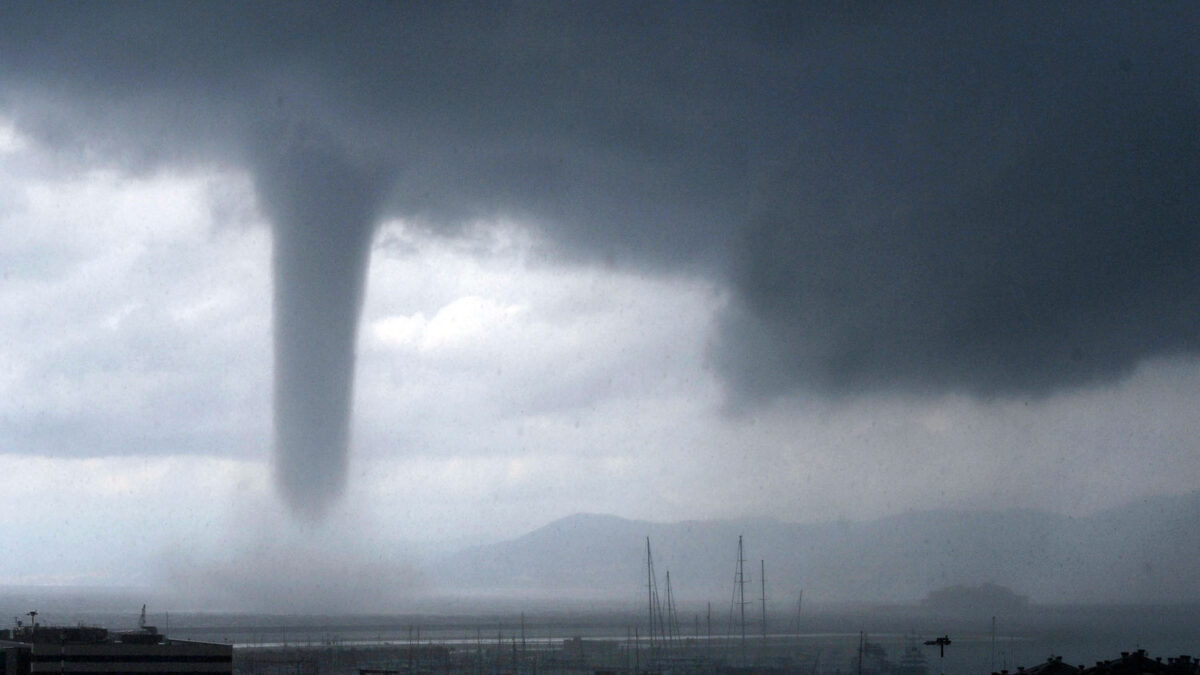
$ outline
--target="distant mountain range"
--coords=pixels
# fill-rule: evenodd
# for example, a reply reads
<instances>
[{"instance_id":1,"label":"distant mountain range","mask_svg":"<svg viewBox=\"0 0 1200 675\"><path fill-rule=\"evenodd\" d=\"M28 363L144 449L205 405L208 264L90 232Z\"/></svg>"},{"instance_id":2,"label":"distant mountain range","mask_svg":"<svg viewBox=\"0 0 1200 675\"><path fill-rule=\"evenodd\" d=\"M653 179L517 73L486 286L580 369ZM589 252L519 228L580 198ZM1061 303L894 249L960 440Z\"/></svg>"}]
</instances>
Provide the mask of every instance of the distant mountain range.
<instances>
[{"instance_id":1,"label":"distant mountain range","mask_svg":"<svg viewBox=\"0 0 1200 675\"><path fill-rule=\"evenodd\" d=\"M1107 602L1172 602L1200 600L1200 492L1142 500L1079 519L1034 510L972 511L942 510L915 512L866 522L788 523L767 519L658 523L587 514L572 515L510 541L470 548L439 560L436 573L439 587L478 596L637 602L646 589L646 537L650 538L661 593L665 593L665 573L670 570L673 593L679 605L728 607L734 588L738 536L743 535L748 596L757 598L760 592L760 561L764 561L768 595L783 606L795 603L802 588L806 602L904 603L921 601L931 591L951 585L994 583L1044 603Z\"/></svg>"}]
</instances>

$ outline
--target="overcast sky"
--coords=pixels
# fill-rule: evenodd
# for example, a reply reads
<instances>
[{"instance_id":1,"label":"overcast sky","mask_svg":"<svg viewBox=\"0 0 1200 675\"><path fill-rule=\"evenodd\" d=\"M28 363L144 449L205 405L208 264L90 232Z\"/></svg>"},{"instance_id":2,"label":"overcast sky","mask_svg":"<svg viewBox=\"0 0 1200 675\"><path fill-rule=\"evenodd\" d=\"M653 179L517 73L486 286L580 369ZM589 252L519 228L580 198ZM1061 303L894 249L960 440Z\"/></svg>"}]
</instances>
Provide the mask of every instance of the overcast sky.
<instances>
[{"instance_id":1,"label":"overcast sky","mask_svg":"<svg viewBox=\"0 0 1200 675\"><path fill-rule=\"evenodd\" d=\"M0 532L0 575L13 583L149 583L198 573L222 580L246 557L319 575L349 563L364 573L401 564L419 550L515 535L576 511L656 520L767 515L797 521L874 517L913 509L1035 507L1076 515L1150 495L1196 490L1200 473L1200 311L1200 74L1194 5L840 5L829 11L793 5L609 4L39 4L5 3L0 25L0 453L10 514ZM309 299L345 272L347 311L300 315L317 340L341 330L357 348L346 476L297 520L295 495L282 500L275 453L275 312L282 283ZM308 282L281 270L280 245L298 231ZM362 240L362 265L329 263Z\"/></svg>"}]
</instances>

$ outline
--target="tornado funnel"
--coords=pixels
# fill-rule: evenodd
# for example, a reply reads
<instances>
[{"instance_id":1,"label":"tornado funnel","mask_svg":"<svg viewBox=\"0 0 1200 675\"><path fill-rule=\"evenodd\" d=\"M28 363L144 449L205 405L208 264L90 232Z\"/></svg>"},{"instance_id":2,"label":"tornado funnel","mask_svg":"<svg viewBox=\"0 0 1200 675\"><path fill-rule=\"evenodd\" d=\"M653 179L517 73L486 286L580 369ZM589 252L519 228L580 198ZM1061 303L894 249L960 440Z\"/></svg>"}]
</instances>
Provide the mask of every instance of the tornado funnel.
<instances>
[{"instance_id":1,"label":"tornado funnel","mask_svg":"<svg viewBox=\"0 0 1200 675\"><path fill-rule=\"evenodd\" d=\"M342 492L346 480L353 400L356 340L378 199L378 180L330 150L303 143L272 155L273 160L260 170L258 180L259 197L273 224L274 433L275 476L281 494L294 513L309 519L319 519Z\"/></svg>"}]
</instances>

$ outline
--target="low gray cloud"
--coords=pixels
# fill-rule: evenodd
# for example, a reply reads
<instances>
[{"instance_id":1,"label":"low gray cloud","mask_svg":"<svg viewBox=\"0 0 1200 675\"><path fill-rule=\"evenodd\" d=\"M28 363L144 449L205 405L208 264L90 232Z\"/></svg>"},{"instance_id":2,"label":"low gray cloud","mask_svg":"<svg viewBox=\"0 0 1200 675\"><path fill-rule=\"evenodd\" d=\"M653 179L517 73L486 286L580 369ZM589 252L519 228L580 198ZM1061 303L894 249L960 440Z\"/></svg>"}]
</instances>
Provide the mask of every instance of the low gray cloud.
<instances>
[{"instance_id":1,"label":"low gray cloud","mask_svg":"<svg viewBox=\"0 0 1200 675\"><path fill-rule=\"evenodd\" d=\"M845 111L848 120L819 140L803 142L786 164L772 172L741 235L734 270L740 303L726 313L722 366L742 390L760 395L802 386L839 394L878 389L1035 395L1124 376L1149 354L1194 353L1200 345L1200 319L1190 310L1200 299L1200 201L1191 187L1200 176L1200 102L1183 89L1143 79L1169 64L1140 62L1134 74L1115 59L1068 68L1069 102L1040 102L1059 82L979 83L996 90L976 105L999 105L1006 110L983 119L962 100L936 104L934 82L909 83L925 100L907 112L946 121L916 123L868 110ZM1030 130L1019 135L1004 127L1006 119L1025 117ZM995 124L982 135L966 132Z\"/></svg>"}]
</instances>

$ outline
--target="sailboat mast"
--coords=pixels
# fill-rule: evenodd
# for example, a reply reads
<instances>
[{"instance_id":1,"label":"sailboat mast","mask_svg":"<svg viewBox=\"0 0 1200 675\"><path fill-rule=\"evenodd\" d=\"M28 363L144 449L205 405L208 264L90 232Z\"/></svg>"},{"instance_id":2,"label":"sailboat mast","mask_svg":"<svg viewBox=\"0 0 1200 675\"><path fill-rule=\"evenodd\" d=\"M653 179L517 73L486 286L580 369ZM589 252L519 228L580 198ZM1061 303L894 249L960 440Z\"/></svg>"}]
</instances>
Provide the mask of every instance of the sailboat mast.
<instances>
[{"instance_id":1,"label":"sailboat mast","mask_svg":"<svg viewBox=\"0 0 1200 675\"><path fill-rule=\"evenodd\" d=\"M766 609L765 582L765 559L760 559L760 570L762 617L762 635L764 643L766 642L767 634Z\"/></svg>"},{"instance_id":2,"label":"sailboat mast","mask_svg":"<svg viewBox=\"0 0 1200 675\"><path fill-rule=\"evenodd\" d=\"M990 667L994 670L995 651L996 641L996 618L993 614L991 622L991 644Z\"/></svg>"},{"instance_id":3,"label":"sailboat mast","mask_svg":"<svg viewBox=\"0 0 1200 675\"><path fill-rule=\"evenodd\" d=\"M675 621L672 589L671 585L669 569L666 572L666 633L668 645L673 645L676 638L675 631Z\"/></svg>"},{"instance_id":4,"label":"sailboat mast","mask_svg":"<svg viewBox=\"0 0 1200 675\"><path fill-rule=\"evenodd\" d=\"M738 546L738 583L740 618L741 646L743 661L745 657L745 629L746 625L745 620L745 601L744 596L745 586L744 567L743 540L741 535L739 535Z\"/></svg>"},{"instance_id":5,"label":"sailboat mast","mask_svg":"<svg viewBox=\"0 0 1200 675\"><path fill-rule=\"evenodd\" d=\"M649 627L650 649L653 654L655 625L654 620L654 586L652 557L649 537L647 535L646 540L647 562L647 571L648 613Z\"/></svg>"},{"instance_id":6,"label":"sailboat mast","mask_svg":"<svg viewBox=\"0 0 1200 675\"><path fill-rule=\"evenodd\" d=\"M797 607L796 630L796 637L798 641L801 633L801 621L803 594L803 588L799 592Z\"/></svg>"}]
</instances>

